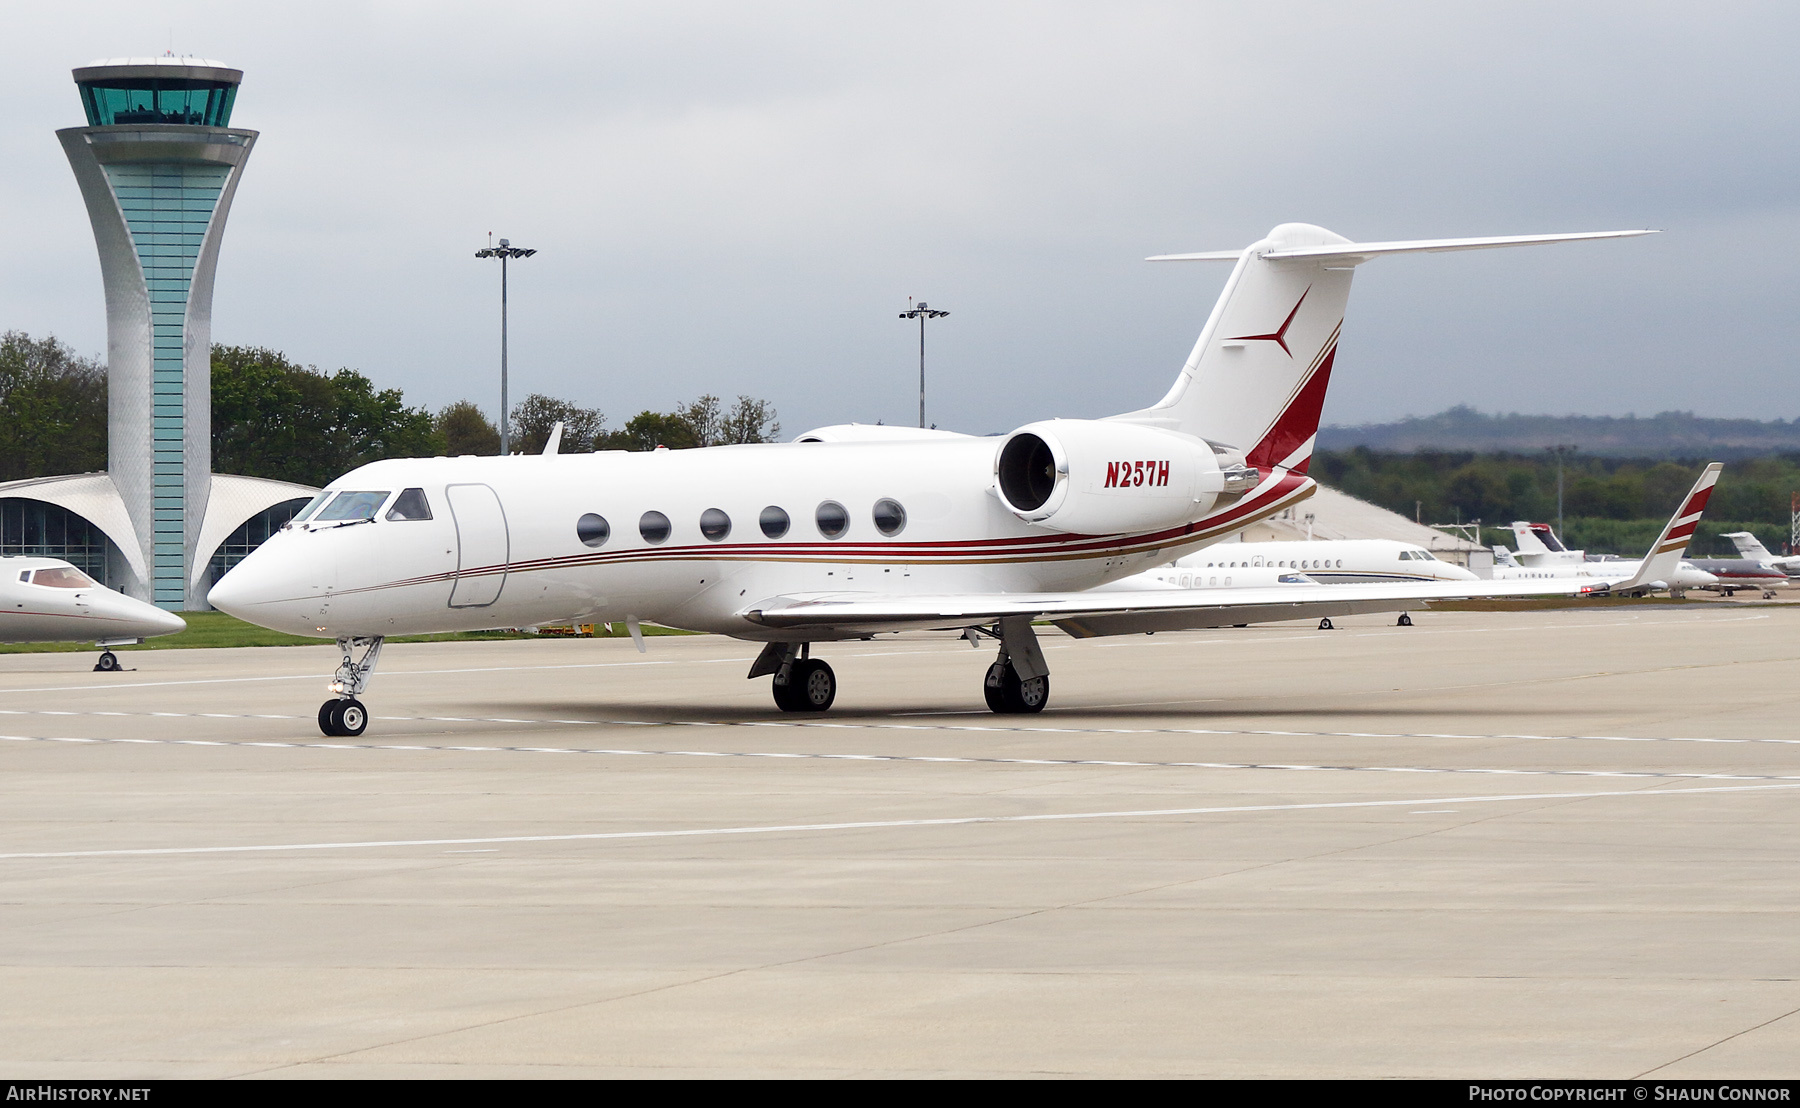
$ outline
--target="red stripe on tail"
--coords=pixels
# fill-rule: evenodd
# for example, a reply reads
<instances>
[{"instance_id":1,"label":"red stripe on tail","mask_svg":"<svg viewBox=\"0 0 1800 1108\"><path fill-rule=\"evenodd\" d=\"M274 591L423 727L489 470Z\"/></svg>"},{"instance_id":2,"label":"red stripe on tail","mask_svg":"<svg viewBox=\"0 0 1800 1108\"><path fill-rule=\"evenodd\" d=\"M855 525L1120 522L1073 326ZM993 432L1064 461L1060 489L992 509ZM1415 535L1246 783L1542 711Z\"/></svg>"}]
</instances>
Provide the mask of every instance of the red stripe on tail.
<instances>
[{"instance_id":1,"label":"red stripe on tail","mask_svg":"<svg viewBox=\"0 0 1800 1108\"><path fill-rule=\"evenodd\" d=\"M1265 472L1270 468L1281 464L1317 433L1337 347L1335 341L1318 368L1303 385L1263 438L1246 456L1246 463ZM1306 475L1310 462L1310 455L1289 465L1292 472Z\"/></svg>"}]
</instances>

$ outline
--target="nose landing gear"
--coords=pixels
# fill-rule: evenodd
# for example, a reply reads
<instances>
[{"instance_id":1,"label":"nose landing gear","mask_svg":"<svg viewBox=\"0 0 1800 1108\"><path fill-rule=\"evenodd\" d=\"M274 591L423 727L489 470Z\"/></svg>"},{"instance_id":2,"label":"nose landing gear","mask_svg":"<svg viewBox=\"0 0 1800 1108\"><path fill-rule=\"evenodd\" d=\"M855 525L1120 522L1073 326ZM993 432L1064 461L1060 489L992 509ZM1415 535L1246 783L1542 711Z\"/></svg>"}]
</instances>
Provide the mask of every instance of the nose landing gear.
<instances>
[{"instance_id":1,"label":"nose landing gear","mask_svg":"<svg viewBox=\"0 0 1800 1108\"><path fill-rule=\"evenodd\" d=\"M383 637L369 638L338 638L337 643L342 656L342 661L329 688L338 698L321 704L318 715L318 723L322 734L332 737L357 737L365 731L369 719L367 709L357 698L366 687L380 654ZM357 647L365 648L359 661L353 655Z\"/></svg>"}]
</instances>

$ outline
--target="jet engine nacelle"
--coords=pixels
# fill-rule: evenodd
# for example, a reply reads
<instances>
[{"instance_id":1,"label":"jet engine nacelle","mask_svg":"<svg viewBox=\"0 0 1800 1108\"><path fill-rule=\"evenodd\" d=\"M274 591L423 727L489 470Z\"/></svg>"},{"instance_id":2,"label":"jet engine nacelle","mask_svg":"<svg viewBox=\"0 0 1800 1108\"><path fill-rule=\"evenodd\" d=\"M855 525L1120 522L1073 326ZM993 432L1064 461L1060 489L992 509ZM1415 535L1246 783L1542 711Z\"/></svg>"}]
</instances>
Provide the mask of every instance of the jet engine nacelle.
<instances>
[{"instance_id":1,"label":"jet engine nacelle","mask_svg":"<svg viewBox=\"0 0 1800 1108\"><path fill-rule=\"evenodd\" d=\"M1001 502L1022 520L1066 533L1091 534L1152 531L1192 521L1207 513L1221 496L1244 492L1256 484L1258 473L1204 440L1176 432L1126 423L1083 420L1051 420L1026 425L1006 437L995 454L995 489Z\"/></svg>"}]
</instances>

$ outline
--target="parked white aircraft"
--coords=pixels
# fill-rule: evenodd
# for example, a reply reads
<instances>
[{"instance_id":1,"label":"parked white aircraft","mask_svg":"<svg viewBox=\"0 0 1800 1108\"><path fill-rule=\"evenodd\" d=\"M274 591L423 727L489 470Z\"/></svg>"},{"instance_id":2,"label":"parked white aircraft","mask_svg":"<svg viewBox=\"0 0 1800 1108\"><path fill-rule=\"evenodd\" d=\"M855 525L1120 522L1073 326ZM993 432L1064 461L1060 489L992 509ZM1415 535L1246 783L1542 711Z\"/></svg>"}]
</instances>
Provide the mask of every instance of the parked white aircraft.
<instances>
[{"instance_id":1,"label":"parked white aircraft","mask_svg":"<svg viewBox=\"0 0 1800 1108\"><path fill-rule=\"evenodd\" d=\"M810 645L912 628L956 628L1000 641L982 689L995 711L1039 711L1049 699L1048 670L1030 625L1045 617L1079 637L1413 608L1428 590L1468 596L1469 584L1320 586L1297 601L1288 590L1085 592L1202 547L1310 495L1309 463L1354 267L1382 254L1469 249L1636 235L1642 231L1358 244L1309 224L1285 224L1244 251L1165 256L1167 260L1234 260L1235 267L1176 383L1157 405L1104 420L1054 419L1027 425L998 440L940 433L831 427L795 443L566 456L464 457L376 462L345 475L211 589L214 606L263 626L337 638L344 661L318 719L326 734L361 734L368 717L359 697L388 634L623 619L641 644L640 619L767 643L748 675L773 675L776 704L786 711L823 711L835 698L836 678ZM1547 586L1485 585L1488 590L1541 591Z\"/></svg>"},{"instance_id":2,"label":"parked white aircraft","mask_svg":"<svg viewBox=\"0 0 1800 1108\"><path fill-rule=\"evenodd\" d=\"M1800 555L1773 555L1752 532L1736 532L1724 534L1725 538L1732 540L1742 558L1754 561L1767 568L1775 569L1792 576L1800 573Z\"/></svg>"},{"instance_id":3,"label":"parked white aircraft","mask_svg":"<svg viewBox=\"0 0 1800 1108\"><path fill-rule=\"evenodd\" d=\"M1163 566L1128 578L1118 584L1158 582L1179 587L1216 587L1220 576L1234 576L1243 582L1242 569L1267 567L1278 570L1299 571L1315 582L1329 584L1477 581L1481 579L1468 569L1440 559L1415 544L1377 539L1220 543Z\"/></svg>"},{"instance_id":4,"label":"parked white aircraft","mask_svg":"<svg viewBox=\"0 0 1800 1108\"><path fill-rule=\"evenodd\" d=\"M105 672L120 668L116 655L108 648L184 631L186 624L180 617L102 586L65 560L36 556L0 556L0 642L12 643L62 641L93 642L104 651L94 668Z\"/></svg>"},{"instance_id":5,"label":"parked white aircraft","mask_svg":"<svg viewBox=\"0 0 1800 1108\"><path fill-rule=\"evenodd\" d=\"M1565 579L1583 579L1607 582L1615 592L1622 590L1624 583L1638 578L1649 559L1587 558L1584 551L1566 549L1548 525L1516 521L1512 525L1519 548L1517 555L1495 546L1496 562L1492 578L1497 581L1543 581ZM1678 597L1690 589L1714 588L1720 584L1719 578L1684 559L1686 550L1723 466L1715 461L1705 468L1697 485L1681 503L1665 529L1665 538L1679 543L1674 563L1647 580L1640 581L1637 594L1665 590ZM1651 551L1650 559L1662 552L1660 545Z\"/></svg>"}]
</instances>

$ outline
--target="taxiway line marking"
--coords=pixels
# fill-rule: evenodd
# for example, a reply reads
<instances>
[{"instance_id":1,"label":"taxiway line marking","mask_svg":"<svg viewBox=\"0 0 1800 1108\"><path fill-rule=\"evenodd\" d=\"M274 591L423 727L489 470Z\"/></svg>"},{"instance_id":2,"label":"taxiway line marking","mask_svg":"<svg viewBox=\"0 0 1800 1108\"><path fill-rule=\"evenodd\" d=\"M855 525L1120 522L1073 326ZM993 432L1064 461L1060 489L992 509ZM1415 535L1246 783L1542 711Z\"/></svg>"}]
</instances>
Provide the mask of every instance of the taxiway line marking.
<instances>
[{"instance_id":1,"label":"taxiway line marking","mask_svg":"<svg viewBox=\"0 0 1800 1108\"><path fill-rule=\"evenodd\" d=\"M621 668L683 664L748 664L750 658L685 658L640 659L617 662L580 663L384 671L383 678L456 674ZM331 672L246 677L0 688L0 694L106 690L302 680L330 680ZM1625 624L1676 625L1686 622L1736 622L1771 618L1767 613L1707 612L1636 613L1602 621L1560 625L1557 630L1620 626ZM1292 642L1294 638L1270 639L1218 635L1202 639L1177 639L1172 631L1166 639L1137 641L1097 644L1097 648L1140 646L1201 645L1229 642L1245 646ZM1414 637L1447 634L1541 633L1543 628L1534 626L1508 627L1485 625L1459 628L1406 628L1404 633ZM1400 628L1351 632L1347 630L1309 633L1303 637L1366 637L1397 632ZM936 650L872 651L849 656L863 658L940 652ZM1072 642L1044 643L1045 650L1071 649L1079 644ZM963 640L949 637L940 640L944 649L954 651ZM895 645L910 645L906 640L894 640Z\"/></svg>"},{"instance_id":2,"label":"taxiway line marking","mask_svg":"<svg viewBox=\"0 0 1800 1108\"><path fill-rule=\"evenodd\" d=\"M0 853L0 860L231 854L418 847L470 846L521 843L634 840L808 833L1015 823L1152 818L1396 807L1438 803L1489 803L1558 800L1658 797L1800 788L1800 783L1728 786L1713 786L1660 790L1637 789L1571 793L1541 793L1305 803L951 817L561 834L183 847L165 847Z\"/></svg>"},{"instance_id":3,"label":"taxiway line marking","mask_svg":"<svg viewBox=\"0 0 1800 1108\"><path fill-rule=\"evenodd\" d=\"M895 723L872 721L732 720L651 720L424 716L376 716L380 722L481 723L524 725L606 727L684 727L987 732L1064 735L1169 735L1314 738L1437 739L1465 741L1582 741L1635 743L1760 744L1800 746L1800 739L1753 737L1558 735L1523 733L1476 734L1423 732L1397 733L1263 729L1071 727L982 724ZM0 716L73 716L299 720L311 717L262 713L193 713L0 709ZM361 744L370 749L448 749L384 744ZM237 741L231 745L266 745L289 746L306 744ZM98 741L162 742L166 740L119 740L94 740ZM518 747L493 747L497 750L534 749Z\"/></svg>"},{"instance_id":4,"label":"taxiway line marking","mask_svg":"<svg viewBox=\"0 0 1800 1108\"><path fill-rule=\"evenodd\" d=\"M281 748L301 750L351 750L413 752L580 754L621 757L669 757L767 759L1041 766L1095 766L1113 768L1190 768L1220 770L1253 770L1602 778L1662 780L1800 781L1800 774L1761 774L1682 771L1416 766L1181 761L876 754L845 752L781 752L515 746L432 746L349 743L71 737L0 735L0 741L87 744L129 744L171 746Z\"/></svg>"}]
</instances>

